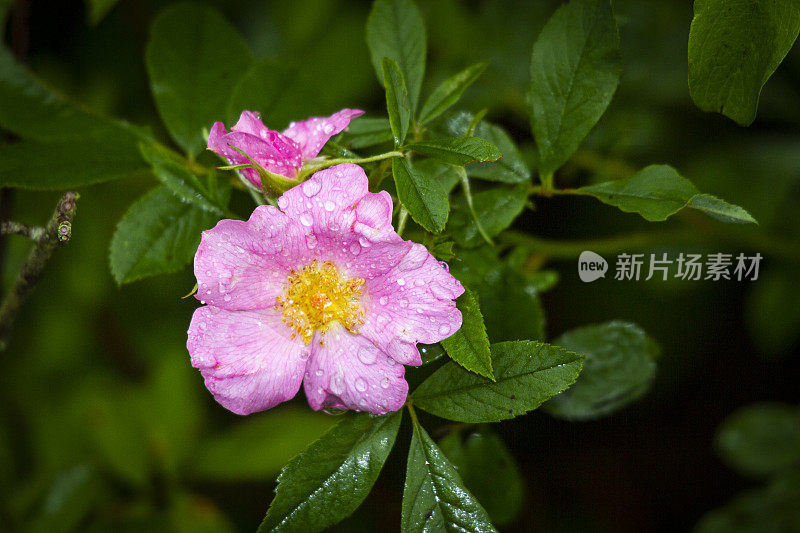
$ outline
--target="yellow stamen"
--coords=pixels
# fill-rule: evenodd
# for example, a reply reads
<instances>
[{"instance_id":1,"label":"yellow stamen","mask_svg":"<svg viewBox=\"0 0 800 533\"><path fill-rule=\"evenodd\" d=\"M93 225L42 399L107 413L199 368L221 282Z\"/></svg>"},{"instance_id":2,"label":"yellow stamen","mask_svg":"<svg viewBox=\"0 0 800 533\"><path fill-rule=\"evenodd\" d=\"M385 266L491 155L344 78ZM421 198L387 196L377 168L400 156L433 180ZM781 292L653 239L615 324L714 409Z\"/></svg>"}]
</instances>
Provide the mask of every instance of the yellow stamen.
<instances>
[{"instance_id":1,"label":"yellow stamen","mask_svg":"<svg viewBox=\"0 0 800 533\"><path fill-rule=\"evenodd\" d=\"M364 313L359 301L363 279L359 278L348 279L341 275L335 266L330 261L320 262L315 260L299 270L293 270L286 279L288 283L283 296L276 299L276 309L280 309L284 322L296 332L306 344L310 343L316 329L324 334L334 322L338 322L351 332L355 333L359 325L363 324Z\"/></svg>"}]
</instances>

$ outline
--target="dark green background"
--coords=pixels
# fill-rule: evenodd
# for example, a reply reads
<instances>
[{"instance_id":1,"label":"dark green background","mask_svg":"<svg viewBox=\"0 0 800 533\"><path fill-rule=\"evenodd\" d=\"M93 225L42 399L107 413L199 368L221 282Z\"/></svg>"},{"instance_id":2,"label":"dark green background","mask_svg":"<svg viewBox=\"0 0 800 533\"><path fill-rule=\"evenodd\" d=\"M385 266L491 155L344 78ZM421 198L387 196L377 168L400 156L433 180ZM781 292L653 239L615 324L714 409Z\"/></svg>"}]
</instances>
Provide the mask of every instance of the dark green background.
<instances>
[{"instance_id":1,"label":"dark green background","mask_svg":"<svg viewBox=\"0 0 800 533\"><path fill-rule=\"evenodd\" d=\"M618 175L617 170L654 163L671 163L702 190L747 208L761 226L724 228L735 237L719 240L716 220L683 216L654 225L588 198L541 199L517 221L515 228L550 238L597 238L638 230L690 227L698 233L695 242L652 251L759 252L766 256L757 282L618 282L609 277L591 284L580 283L573 259L552 263L561 273L561 283L544 297L549 340L574 327L618 318L635 321L660 342L663 351L653 391L633 406L596 422L568 423L537 412L496 426L525 472L528 504L512 531L671 531L688 529L706 512L752 484L723 466L712 450L715 429L734 408L761 399L797 403L800 263L800 52L795 48L764 89L756 123L745 130L722 116L701 113L690 101L687 85L687 37L692 14L690 2L622 0L613 2L621 33L623 74L616 97L580 152L579 164L569 164L556 179L563 187ZM89 508L77 525L128 523L134 530L180 524L188 530L224 527L253 530L266 511L274 483L273 457L290 456L330 422L323 415L308 418L302 394L276 423L256 414L267 430L235 454L204 455L210 439L224 437L245 421L220 408L205 390L199 373L190 368L184 337L196 301L179 299L195 284L190 270L117 288L109 275L106 250L115 226L128 204L156 182L142 178L83 188L69 246L57 251L33 297L20 315L8 350L0 355L0 521L18 528L39 516L38 528L59 530L41 522L49 497L83 471L91 480L75 497ZM96 28L88 24L82 2L31 1L28 22L6 28L7 45L18 35L17 51L40 77L71 98L110 115L152 127L161 140L169 142L154 108L142 58L149 26L155 13L168 2L122 0ZM424 95L444 78L479 60L492 63L458 106L474 111L489 106L489 119L506 127L525 152L533 147L525 101L531 45L558 2L420 0L428 31L429 51ZM300 0L289 2L213 2L245 36L258 57L271 57L313 73L320 99L308 103L307 115L352 106L383 115L385 98L373 74L363 33L369 2ZM405 426L380 480L360 510L337 530L393 531L398 529L405 459L410 431ZM2 193L12 219L42 225L59 194L13 191ZM28 242L13 235L1 244L3 287L8 287L27 252ZM249 475L245 464L225 482L196 472L223 472L240 457L266 457L263 477ZM438 419L423 417L427 429L436 439ZM236 197L233 207L246 213L248 197Z\"/></svg>"}]
</instances>

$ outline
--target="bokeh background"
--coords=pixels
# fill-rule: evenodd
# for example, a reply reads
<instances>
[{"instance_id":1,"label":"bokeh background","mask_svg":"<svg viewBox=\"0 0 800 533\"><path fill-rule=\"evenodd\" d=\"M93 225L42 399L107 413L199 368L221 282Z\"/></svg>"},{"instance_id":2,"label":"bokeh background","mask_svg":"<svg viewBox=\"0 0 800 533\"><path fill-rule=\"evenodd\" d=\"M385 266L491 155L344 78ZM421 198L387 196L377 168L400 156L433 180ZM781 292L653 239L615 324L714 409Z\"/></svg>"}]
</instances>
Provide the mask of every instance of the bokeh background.
<instances>
[{"instance_id":1,"label":"bokeh background","mask_svg":"<svg viewBox=\"0 0 800 533\"><path fill-rule=\"evenodd\" d=\"M572 327L619 318L637 322L663 346L657 377L650 394L621 412L594 422L565 422L539 412L496 425L525 474L526 505L508 531L671 531L691 529L704 514L758 483L736 474L716 454L713 441L719 424L736 408L758 401L800 402L798 349L800 322L800 51L796 46L764 89L757 120L749 129L697 109L688 97L686 56L692 2L618 0L613 3L620 27L624 71L615 100L572 163L556 178L563 186L623 176L649 163L671 163L702 190L747 208L760 222L758 227L724 226L711 219L681 216L656 225L584 197L540 200L518 220L514 228L552 239L594 239L635 231L691 227L694 237L685 243L654 243L652 252L761 252L765 257L757 282L622 282L607 278L588 285L577 280L576 259L551 260L547 265L561 272L559 285L542 297L550 340ZM117 287L108 271L107 246L116 224L129 204L156 182L145 177L83 188L70 244L56 252L38 288L18 318L9 347L0 357L0 529L67 530L254 530L266 511L280 466L336 420L310 411L301 396L283 407L245 418L234 416L216 404L189 363L184 337L196 301L179 299L195 285L190 270ZM82 1L20 1L2 38L50 86L93 109L151 127L162 141L170 143L155 111L142 58L151 19L169 1L122 0L96 24ZM316 95L306 114L356 107L382 115L385 99L370 64L363 29L370 3L352 0L284 2L209 1L235 24L259 57L270 57L298 69ZM531 45L558 2L419 0L430 39L425 94L446 77L475 62L488 59L490 67L458 105L473 112L488 106L490 120L503 125L535 162L525 100ZM372 493L355 515L335 528L339 531L398 531L408 431L404 431ZM48 218L59 194L4 190L3 207L12 219L39 226ZM0 244L3 288L8 289L28 250L28 241L12 235ZM423 421L435 437L441 421L428 416ZM248 199L243 195L238 206L245 213Z\"/></svg>"}]
</instances>

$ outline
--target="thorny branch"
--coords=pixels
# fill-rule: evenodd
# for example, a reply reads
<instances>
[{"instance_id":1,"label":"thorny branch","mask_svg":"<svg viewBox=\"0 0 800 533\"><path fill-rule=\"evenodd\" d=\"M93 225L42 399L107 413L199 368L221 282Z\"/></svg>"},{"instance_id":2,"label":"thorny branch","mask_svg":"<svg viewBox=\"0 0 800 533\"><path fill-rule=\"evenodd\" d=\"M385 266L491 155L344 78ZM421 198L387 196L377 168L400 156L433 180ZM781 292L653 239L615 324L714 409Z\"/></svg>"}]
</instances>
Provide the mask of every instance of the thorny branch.
<instances>
[{"instance_id":1,"label":"thorny branch","mask_svg":"<svg viewBox=\"0 0 800 533\"><path fill-rule=\"evenodd\" d=\"M16 281L0 305L0 351L4 351L7 345L6 340L18 311L35 287L39 280L46 264L56 247L69 241L71 236L71 223L75 213L78 194L74 192L67 192L60 199L52 216L45 228L31 228L15 222L3 222L0 232L5 233L15 233L25 235L34 241L33 247L18 274Z\"/></svg>"}]
</instances>

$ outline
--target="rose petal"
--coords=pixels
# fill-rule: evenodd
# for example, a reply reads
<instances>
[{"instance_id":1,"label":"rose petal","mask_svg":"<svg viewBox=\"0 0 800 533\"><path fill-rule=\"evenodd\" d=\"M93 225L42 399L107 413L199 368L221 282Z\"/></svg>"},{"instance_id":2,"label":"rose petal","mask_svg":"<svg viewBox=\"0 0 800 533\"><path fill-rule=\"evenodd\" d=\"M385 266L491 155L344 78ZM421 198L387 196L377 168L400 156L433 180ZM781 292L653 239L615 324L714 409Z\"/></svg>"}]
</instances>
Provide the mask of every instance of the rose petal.
<instances>
[{"instance_id":1,"label":"rose petal","mask_svg":"<svg viewBox=\"0 0 800 533\"><path fill-rule=\"evenodd\" d=\"M230 310L271 309L276 303L275 297L280 295L289 272L305 261L310 261L309 251L302 245L305 241L301 228L273 206L258 206L248 221L222 220L212 229L204 231L194 261L194 270L199 285L195 297L205 303Z\"/></svg>"},{"instance_id":2,"label":"rose petal","mask_svg":"<svg viewBox=\"0 0 800 533\"><path fill-rule=\"evenodd\" d=\"M404 377L405 367L396 363L378 348L362 336L350 333L341 326L331 330L321 336L317 334L312 342L312 356L307 366L304 381L304 389L310 405L315 410L327 408L344 408L380 414L400 409L404 404L408 391L408 385ZM319 345L320 338L325 345Z\"/></svg>"},{"instance_id":3,"label":"rose petal","mask_svg":"<svg viewBox=\"0 0 800 533\"><path fill-rule=\"evenodd\" d=\"M369 303L365 308L365 322L359 329L359 333L368 338L398 361L407 364L419 364L408 346L421 342L428 344L437 342L448 337L460 327L462 318L454 300L464 292L462 285L420 244L414 243L409 251L396 267L382 276L366 280L364 290L370 296Z\"/></svg>"},{"instance_id":4,"label":"rose petal","mask_svg":"<svg viewBox=\"0 0 800 533\"><path fill-rule=\"evenodd\" d=\"M278 201L278 205L289 218L299 223L306 235L306 241L312 243L313 253L321 260L332 260L349 275L366 279L383 274L395 266L406 254L412 243L401 240L391 227L391 201L387 193L368 193L368 179L362 168L353 164L340 164L315 173L308 181L287 191ZM361 215L365 222L377 226L373 227L358 221ZM367 229L362 232L355 230L360 224ZM372 246L373 242L382 242L380 246ZM378 240L372 241L365 233Z\"/></svg>"},{"instance_id":5,"label":"rose petal","mask_svg":"<svg viewBox=\"0 0 800 533\"><path fill-rule=\"evenodd\" d=\"M352 118L362 115L364 111L352 109L344 109L328 117L312 117L304 121L292 122L283 134L293 140L299 146L304 162L317 156L322 148L329 139L343 130L348 126Z\"/></svg>"},{"instance_id":6,"label":"rose petal","mask_svg":"<svg viewBox=\"0 0 800 533\"><path fill-rule=\"evenodd\" d=\"M211 306L203 306L194 312L188 334L187 348L191 355L192 365L201 370L206 386L220 404L237 414L246 414L270 408L293 397L299 389L310 351L299 339L291 339L291 331L281 321L279 312L273 310L253 311L229 311Z\"/></svg>"}]
</instances>

